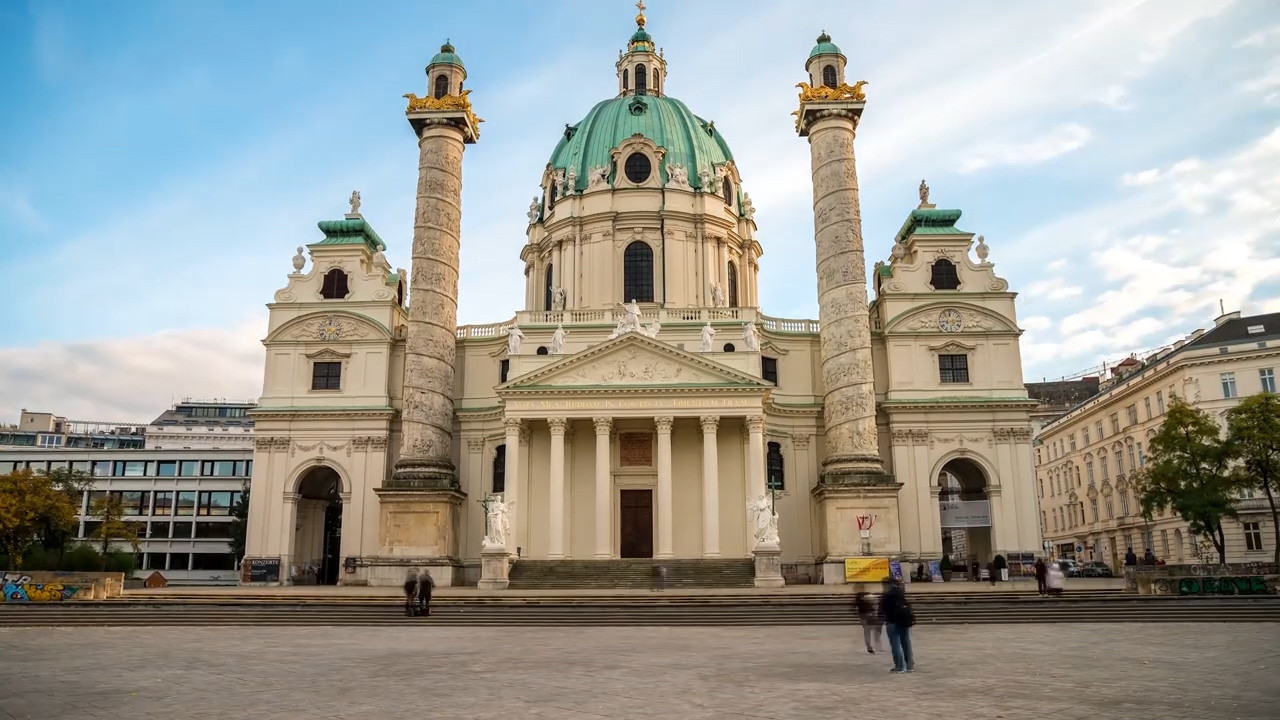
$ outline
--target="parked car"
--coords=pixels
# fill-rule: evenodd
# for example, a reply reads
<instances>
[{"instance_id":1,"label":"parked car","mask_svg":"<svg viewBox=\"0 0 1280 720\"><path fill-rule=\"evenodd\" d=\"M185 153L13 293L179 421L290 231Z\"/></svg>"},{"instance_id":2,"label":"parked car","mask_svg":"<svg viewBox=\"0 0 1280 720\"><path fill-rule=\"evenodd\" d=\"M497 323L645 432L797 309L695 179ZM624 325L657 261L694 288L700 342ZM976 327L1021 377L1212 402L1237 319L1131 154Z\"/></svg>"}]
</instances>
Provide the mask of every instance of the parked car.
<instances>
[{"instance_id":1,"label":"parked car","mask_svg":"<svg viewBox=\"0 0 1280 720\"><path fill-rule=\"evenodd\" d=\"M1099 561L1086 562L1080 569L1082 577L1090 577L1109 578L1114 577L1113 571L1106 563Z\"/></svg>"},{"instance_id":2,"label":"parked car","mask_svg":"<svg viewBox=\"0 0 1280 720\"><path fill-rule=\"evenodd\" d=\"M1074 559L1068 558L1060 558L1052 561L1059 565L1059 567L1066 577L1081 577L1081 572L1080 566Z\"/></svg>"}]
</instances>

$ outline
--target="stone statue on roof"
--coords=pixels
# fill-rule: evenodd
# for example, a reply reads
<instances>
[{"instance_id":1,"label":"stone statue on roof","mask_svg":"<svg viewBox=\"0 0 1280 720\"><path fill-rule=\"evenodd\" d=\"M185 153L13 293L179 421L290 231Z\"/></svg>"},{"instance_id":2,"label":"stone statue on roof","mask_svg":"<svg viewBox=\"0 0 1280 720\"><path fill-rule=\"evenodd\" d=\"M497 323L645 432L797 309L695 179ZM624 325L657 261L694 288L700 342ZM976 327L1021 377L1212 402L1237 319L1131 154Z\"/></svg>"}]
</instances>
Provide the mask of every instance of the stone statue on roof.
<instances>
[{"instance_id":1,"label":"stone statue on roof","mask_svg":"<svg viewBox=\"0 0 1280 720\"><path fill-rule=\"evenodd\" d=\"M923 178L919 187L920 207L925 207L929 205L930 190L925 180Z\"/></svg>"},{"instance_id":2,"label":"stone statue on roof","mask_svg":"<svg viewBox=\"0 0 1280 720\"><path fill-rule=\"evenodd\" d=\"M360 214L361 198L360 192L357 190L353 190L349 199L350 210L349 215L357 216Z\"/></svg>"}]
</instances>

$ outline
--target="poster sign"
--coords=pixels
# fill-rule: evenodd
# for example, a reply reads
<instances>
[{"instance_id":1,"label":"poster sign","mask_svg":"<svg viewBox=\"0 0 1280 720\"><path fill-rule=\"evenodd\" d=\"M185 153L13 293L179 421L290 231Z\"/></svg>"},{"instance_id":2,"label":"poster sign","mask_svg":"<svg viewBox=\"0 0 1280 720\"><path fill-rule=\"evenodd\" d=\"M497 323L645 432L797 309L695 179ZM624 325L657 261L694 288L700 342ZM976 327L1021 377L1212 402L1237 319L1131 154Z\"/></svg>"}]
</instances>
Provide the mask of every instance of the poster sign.
<instances>
[{"instance_id":1,"label":"poster sign","mask_svg":"<svg viewBox=\"0 0 1280 720\"><path fill-rule=\"evenodd\" d=\"M989 501L985 500L963 501L948 500L939 502L940 510L940 523L942 528L959 528L990 527L992 523Z\"/></svg>"},{"instance_id":2,"label":"poster sign","mask_svg":"<svg viewBox=\"0 0 1280 720\"><path fill-rule=\"evenodd\" d=\"M889 573L891 577L900 579L904 578L902 570L900 560L890 560L889 565Z\"/></svg>"},{"instance_id":3,"label":"poster sign","mask_svg":"<svg viewBox=\"0 0 1280 720\"><path fill-rule=\"evenodd\" d=\"M850 583L857 582L881 582L889 577L890 567L888 558L872 558L861 557L857 558L845 558L845 580Z\"/></svg>"},{"instance_id":4,"label":"poster sign","mask_svg":"<svg viewBox=\"0 0 1280 720\"><path fill-rule=\"evenodd\" d=\"M940 570L940 561L930 560L928 562L928 566L931 582L943 582L944 580Z\"/></svg>"},{"instance_id":5,"label":"poster sign","mask_svg":"<svg viewBox=\"0 0 1280 720\"><path fill-rule=\"evenodd\" d=\"M253 583L274 583L280 581L280 558L246 558L242 564L242 581Z\"/></svg>"}]
</instances>

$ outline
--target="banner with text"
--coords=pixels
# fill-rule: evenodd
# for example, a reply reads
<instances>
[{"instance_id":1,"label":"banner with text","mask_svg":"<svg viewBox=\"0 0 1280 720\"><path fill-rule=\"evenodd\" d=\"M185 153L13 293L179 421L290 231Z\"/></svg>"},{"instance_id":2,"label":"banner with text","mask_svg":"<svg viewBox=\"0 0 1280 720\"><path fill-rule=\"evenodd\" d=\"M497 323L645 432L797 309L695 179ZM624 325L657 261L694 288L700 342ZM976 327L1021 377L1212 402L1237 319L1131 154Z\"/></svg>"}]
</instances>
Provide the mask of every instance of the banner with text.
<instances>
[{"instance_id":1,"label":"banner with text","mask_svg":"<svg viewBox=\"0 0 1280 720\"><path fill-rule=\"evenodd\" d=\"M957 528L988 527L992 526L989 500L959 501L945 500L939 502L940 510L940 525L944 528Z\"/></svg>"},{"instance_id":2,"label":"banner with text","mask_svg":"<svg viewBox=\"0 0 1280 720\"><path fill-rule=\"evenodd\" d=\"M845 579L847 583L860 582L880 582L888 578L890 573L890 564L888 558L845 558Z\"/></svg>"}]
</instances>

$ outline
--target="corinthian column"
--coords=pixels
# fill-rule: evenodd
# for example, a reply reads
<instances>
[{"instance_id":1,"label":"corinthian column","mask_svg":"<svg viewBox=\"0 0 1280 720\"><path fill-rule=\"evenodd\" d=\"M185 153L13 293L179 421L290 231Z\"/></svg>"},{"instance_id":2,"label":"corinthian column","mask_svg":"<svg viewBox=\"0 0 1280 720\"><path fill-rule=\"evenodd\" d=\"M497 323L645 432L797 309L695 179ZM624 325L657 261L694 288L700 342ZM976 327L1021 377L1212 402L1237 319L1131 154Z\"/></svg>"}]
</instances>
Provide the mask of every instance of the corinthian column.
<instances>
[{"instance_id":1,"label":"corinthian column","mask_svg":"<svg viewBox=\"0 0 1280 720\"><path fill-rule=\"evenodd\" d=\"M864 103L860 87L843 86L834 91L824 87L802 91L797 130L810 142L822 365L824 388L824 419L826 451L823 463L823 483L862 483L884 478L878 445L864 255L854 149L855 133Z\"/></svg>"},{"instance_id":2,"label":"corinthian column","mask_svg":"<svg viewBox=\"0 0 1280 720\"><path fill-rule=\"evenodd\" d=\"M402 428L403 444L390 486L455 490L458 486L452 459L453 398L461 209L461 170L464 146L477 140L476 119L465 95L446 95L442 98L416 98L411 95L407 115L418 136L419 164L410 285L411 297L407 332Z\"/></svg>"}]
</instances>

